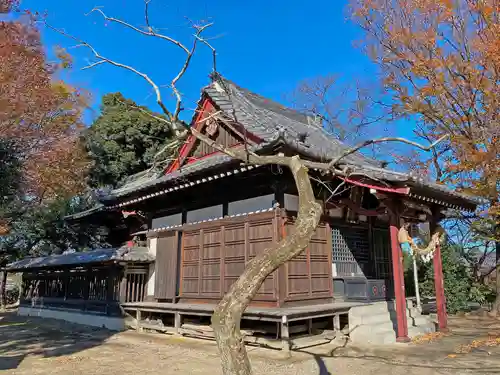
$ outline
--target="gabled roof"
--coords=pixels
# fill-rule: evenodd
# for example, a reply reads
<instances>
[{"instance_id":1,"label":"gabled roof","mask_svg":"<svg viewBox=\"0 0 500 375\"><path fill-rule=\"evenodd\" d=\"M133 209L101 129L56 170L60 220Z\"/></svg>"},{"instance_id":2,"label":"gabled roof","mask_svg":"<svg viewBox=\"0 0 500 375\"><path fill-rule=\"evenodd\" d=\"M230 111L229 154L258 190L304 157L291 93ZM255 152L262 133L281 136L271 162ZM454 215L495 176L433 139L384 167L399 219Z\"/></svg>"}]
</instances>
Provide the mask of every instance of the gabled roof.
<instances>
[{"instance_id":1,"label":"gabled roof","mask_svg":"<svg viewBox=\"0 0 500 375\"><path fill-rule=\"evenodd\" d=\"M208 97L218 109L224 112L226 116L243 126L246 130L262 140L262 144L254 146L253 150L257 151L265 148L277 140L278 136L299 152L318 160L329 160L337 156L348 147L326 132L314 118L298 111L285 107L278 103L251 92L238 86L227 79L220 78L202 89L202 98ZM154 171L140 173L130 178L120 187L113 190L105 200L113 199L128 195L168 181L181 178L231 162L231 158L225 155L215 154L185 165L180 169L165 175ZM358 153L345 157L340 164L347 164L377 166L381 164Z\"/></svg>"},{"instance_id":2,"label":"gabled roof","mask_svg":"<svg viewBox=\"0 0 500 375\"><path fill-rule=\"evenodd\" d=\"M349 148L337 139L333 134L329 134L315 118L303 113L286 107L278 103L247 90L226 79L220 77L202 90L226 116L240 124L249 132L267 142L275 138L278 133L283 134L285 141L294 147L298 151L315 159L327 161L333 159ZM355 153L345 157L339 164L350 164L379 166L382 164L359 153Z\"/></svg>"},{"instance_id":3,"label":"gabled roof","mask_svg":"<svg viewBox=\"0 0 500 375\"><path fill-rule=\"evenodd\" d=\"M261 140L261 143L251 146L251 150L257 153L263 153L277 144L283 142L297 153L318 161L329 161L341 155L348 147L327 131L312 117L251 92L218 75L215 80L202 90L202 97L199 104L203 105L207 99L229 119L242 126L251 134ZM481 202L473 197L452 190L445 186L426 181L409 173L402 173L382 168L380 163L359 153L353 153L340 160L339 165L348 165L352 173L388 184L423 189L441 195L448 196L474 207ZM175 183L231 163L239 163L225 154L216 153L184 165L179 169L166 174L153 171L141 173L131 177L124 185L114 190L106 197L101 200L106 203L170 182ZM102 211L106 207L99 207L97 211Z\"/></svg>"}]
</instances>

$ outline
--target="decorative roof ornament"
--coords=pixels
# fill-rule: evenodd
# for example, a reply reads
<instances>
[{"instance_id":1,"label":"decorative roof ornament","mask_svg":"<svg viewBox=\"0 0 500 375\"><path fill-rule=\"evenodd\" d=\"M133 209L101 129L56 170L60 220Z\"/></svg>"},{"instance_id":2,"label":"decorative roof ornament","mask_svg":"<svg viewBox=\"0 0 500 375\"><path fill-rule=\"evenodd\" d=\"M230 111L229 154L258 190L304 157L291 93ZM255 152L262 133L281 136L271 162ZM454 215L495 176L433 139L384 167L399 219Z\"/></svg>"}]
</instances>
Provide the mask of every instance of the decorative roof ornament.
<instances>
[{"instance_id":1,"label":"decorative roof ornament","mask_svg":"<svg viewBox=\"0 0 500 375\"><path fill-rule=\"evenodd\" d=\"M218 124L216 120L214 119L210 119L206 120L206 134L210 137L214 137L217 132L218 128Z\"/></svg>"}]
</instances>

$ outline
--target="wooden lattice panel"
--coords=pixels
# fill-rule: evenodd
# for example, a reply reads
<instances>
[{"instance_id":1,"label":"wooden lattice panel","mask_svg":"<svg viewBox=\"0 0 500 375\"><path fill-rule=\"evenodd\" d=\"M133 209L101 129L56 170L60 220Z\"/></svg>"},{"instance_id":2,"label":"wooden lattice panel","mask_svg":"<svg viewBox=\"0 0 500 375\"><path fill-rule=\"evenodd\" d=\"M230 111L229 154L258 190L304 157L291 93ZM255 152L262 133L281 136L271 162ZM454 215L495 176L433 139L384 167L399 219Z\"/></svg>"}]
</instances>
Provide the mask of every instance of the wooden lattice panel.
<instances>
[{"instance_id":1,"label":"wooden lattice panel","mask_svg":"<svg viewBox=\"0 0 500 375\"><path fill-rule=\"evenodd\" d=\"M365 271L369 263L369 234L367 229L362 227L333 227L331 235L332 237L332 260L338 276L365 276Z\"/></svg>"}]
</instances>

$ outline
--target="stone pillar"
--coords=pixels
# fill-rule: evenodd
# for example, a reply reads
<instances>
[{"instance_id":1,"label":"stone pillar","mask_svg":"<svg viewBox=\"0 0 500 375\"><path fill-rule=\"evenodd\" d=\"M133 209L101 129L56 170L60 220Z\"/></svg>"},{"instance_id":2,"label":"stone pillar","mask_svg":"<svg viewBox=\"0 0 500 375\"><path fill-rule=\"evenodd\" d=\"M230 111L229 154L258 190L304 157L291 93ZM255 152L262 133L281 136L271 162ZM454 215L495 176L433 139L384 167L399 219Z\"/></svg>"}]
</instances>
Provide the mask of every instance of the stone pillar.
<instances>
[{"instance_id":1,"label":"stone pillar","mask_svg":"<svg viewBox=\"0 0 500 375\"><path fill-rule=\"evenodd\" d=\"M397 317L397 323L396 342L409 342L410 340L408 336L408 327L406 309L407 309L406 302L406 298L404 280L403 257L402 251L399 244L398 238L398 234L400 226L399 219L399 214L397 208L391 211L390 235L391 243L392 262L394 283L396 313Z\"/></svg>"}]
</instances>

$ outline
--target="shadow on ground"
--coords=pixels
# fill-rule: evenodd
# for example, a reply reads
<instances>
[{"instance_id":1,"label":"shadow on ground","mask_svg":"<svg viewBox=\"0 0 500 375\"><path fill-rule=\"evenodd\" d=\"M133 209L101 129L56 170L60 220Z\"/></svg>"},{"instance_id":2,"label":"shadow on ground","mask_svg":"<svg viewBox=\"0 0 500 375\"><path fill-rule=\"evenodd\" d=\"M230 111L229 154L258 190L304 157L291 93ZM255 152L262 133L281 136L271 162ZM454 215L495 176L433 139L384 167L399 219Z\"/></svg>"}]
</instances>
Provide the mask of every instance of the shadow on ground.
<instances>
[{"instance_id":1,"label":"shadow on ground","mask_svg":"<svg viewBox=\"0 0 500 375\"><path fill-rule=\"evenodd\" d=\"M403 368L430 371L437 374L444 374L468 372L480 374L489 374L500 373L500 322L486 319L478 321L463 319L452 319L451 329L452 333L434 342L422 344L399 344L387 346L376 346L355 347L344 342L334 343L327 348L315 350L307 349L297 350L299 352L313 357L318 367L319 375L332 375L331 369L335 367L335 361L341 359L347 359L354 362L376 364L380 366L385 365L389 368ZM497 345L489 346L473 345L489 337L497 338Z\"/></svg>"},{"instance_id":2,"label":"shadow on ground","mask_svg":"<svg viewBox=\"0 0 500 375\"><path fill-rule=\"evenodd\" d=\"M18 317L15 311L0 312L0 371L16 369L27 356L54 357L69 355L100 345L117 332L98 328L94 328L48 319L43 319L43 327L41 318Z\"/></svg>"}]
</instances>

